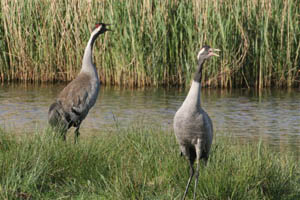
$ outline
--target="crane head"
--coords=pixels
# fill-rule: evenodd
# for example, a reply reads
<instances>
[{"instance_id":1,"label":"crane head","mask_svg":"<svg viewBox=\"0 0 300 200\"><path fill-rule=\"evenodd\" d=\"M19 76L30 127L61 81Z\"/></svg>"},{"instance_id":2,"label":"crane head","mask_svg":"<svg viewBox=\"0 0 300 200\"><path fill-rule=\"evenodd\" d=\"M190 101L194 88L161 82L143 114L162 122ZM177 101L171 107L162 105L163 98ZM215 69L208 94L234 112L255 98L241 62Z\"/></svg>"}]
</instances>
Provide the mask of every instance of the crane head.
<instances>
[{"instance_id":1,"label":"crane head","mask_svg":"<svg viewBox=\"0 0 300 200\"><path fill-rule=\"evenodd\" d=\"M98 32L96 33L101 34L107 31L112 31L106 27L110 25L111 24L100 23L96 23L95 25L95 29L94 27L93 32Z\"/></svg>"},{"instance_id":2,"label":"crane head","mask_svg":"<svg viewBox=\"0 0 300 200\"><path fill-rule=\"evenodd\" d=\"M220 56L216 53L214 52L218 52L222 50L211 48L210 46L206 45L202 47L197 56L198 61L200 59L207 59L211 57L211 56L215 56L219 57Z\"/></svg>"}]
</instances>

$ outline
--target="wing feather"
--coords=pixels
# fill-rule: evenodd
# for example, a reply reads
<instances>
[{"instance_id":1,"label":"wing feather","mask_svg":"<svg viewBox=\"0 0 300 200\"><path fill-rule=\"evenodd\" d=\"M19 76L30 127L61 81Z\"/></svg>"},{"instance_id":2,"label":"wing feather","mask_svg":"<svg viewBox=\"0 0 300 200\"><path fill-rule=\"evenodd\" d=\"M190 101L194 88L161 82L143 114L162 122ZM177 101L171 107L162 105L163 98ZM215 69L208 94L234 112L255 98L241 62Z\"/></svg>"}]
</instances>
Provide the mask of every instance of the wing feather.
<instances>
[{"instance_id":1,"label":"wing feather","mask_svg":"<svg viewBox=\"0 0 300 200\"><path fill-rule=\"evenodd\" d=\"M66 86L58 96L58 100L61 101L63 107L66 112L70 113L71 119L74 123L75 124L81 123L81 122L86 116L90 108L89 101L89 93L91 93L92 89L91 77L88 74L84 73L80 73L76 79L75 79Z\"/></svg>"}]
</instances>

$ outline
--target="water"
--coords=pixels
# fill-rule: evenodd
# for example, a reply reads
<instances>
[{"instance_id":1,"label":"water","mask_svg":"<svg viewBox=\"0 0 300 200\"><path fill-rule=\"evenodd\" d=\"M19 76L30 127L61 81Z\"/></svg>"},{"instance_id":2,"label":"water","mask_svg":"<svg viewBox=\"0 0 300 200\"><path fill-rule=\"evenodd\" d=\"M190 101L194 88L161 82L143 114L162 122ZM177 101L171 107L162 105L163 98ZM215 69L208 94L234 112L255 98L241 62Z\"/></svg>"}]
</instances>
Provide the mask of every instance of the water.
<instances>
[{"instance_id":1,"label":"water","mask_svg":"<svg viewBox=\"0 0 300 200\"><path fill-rule=\"evenodd\" d=\"M278 148L290 149L300 152L300 94L299 90L265 90L261 92L240 89L236 90L202 89L202 106L211 117L214 124L214 129L217 134L229 134L247 141L262 139L272 145ZM132 122L152 124L160 124L165 128L172 128L172 122L174 114L184 100L188 90L147 88L149 89L125 89L102 87L99 98L95 106L90 112L86 120L82 123L81 130L82 135L94 132L105 130L117 126L129 126ZM47 114L49 106L65 85L61 84L51 85L26 85L15 84L0 86L0 126L15 132L26 133L42 129L47 126Z\"/></svg>"}]
</instances>

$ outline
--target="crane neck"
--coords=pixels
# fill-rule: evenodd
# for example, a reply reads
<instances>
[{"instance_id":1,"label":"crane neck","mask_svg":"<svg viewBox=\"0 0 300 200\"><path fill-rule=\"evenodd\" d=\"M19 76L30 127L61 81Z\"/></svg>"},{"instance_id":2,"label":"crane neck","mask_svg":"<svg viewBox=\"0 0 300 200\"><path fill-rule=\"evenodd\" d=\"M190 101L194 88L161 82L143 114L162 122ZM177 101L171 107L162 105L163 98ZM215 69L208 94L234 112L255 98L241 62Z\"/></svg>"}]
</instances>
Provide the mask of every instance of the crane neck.
<instances>
[{"instance_id":1,"label":"crane neck","mask_svg":"<svg viewBox=\"0 0 300 200\"><path fill-rule=\"evenodd\" d=\"M200 97L201 93L201 88L202 70L205 59L200 59L202 58L198 59L198 67L195 73L193 81L187 96L183 104L187 108L189 108L193 110L196 110L201 107L201 101Z\"/></svg>"},{"instance_id":2,"label":"crane neck","mask_svg":"<svg viewBox=\"0 0 300 200\"><path fill-rule=\"evenodd\" d=\"M198 67L195 73L193 81L194 80L196 82L200 83L201 85L202 76L202 72L203 66L205 59L199 58L198 61Z\"/></svg>"},{"instance_id":3,"label":"crane neck","mask_svg":"<svg viewBox=\"0 0 300 200\"><path fill-rule=\"evenodd\" d=\"M82 67L81 72L84 72L89 73L98 77L97 71L95 66L93 62L93 57L92 52L93 54L93 49L94 43L97 38L100 34L98 33L94 33L94 31L91 35L91 36L85 49L82 63Z\"/></svg>"},{"instance_id":4,"label":"crane neck","mask_svg":"<svg viewBox=\"0 0 300 200\"><path fill-rule=\"evenodd\" d=\"M192 84L186 98L183 103L183 107L188 108L186 109L191 109L191 111L197 110L197 109L201 107L201 101L200 97L201 93L201 83L194 80L193 79Z\"/></svg>"}]
</instances>

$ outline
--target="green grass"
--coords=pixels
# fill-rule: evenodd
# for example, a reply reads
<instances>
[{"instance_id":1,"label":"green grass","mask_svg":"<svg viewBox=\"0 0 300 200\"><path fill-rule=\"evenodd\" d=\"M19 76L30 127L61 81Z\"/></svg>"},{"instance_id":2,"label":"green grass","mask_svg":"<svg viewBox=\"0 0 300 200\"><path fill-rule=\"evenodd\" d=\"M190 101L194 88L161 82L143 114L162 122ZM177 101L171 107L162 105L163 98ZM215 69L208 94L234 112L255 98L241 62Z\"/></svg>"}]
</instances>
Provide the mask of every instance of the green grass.
<instances>
[{"instance_id":1,"label":"green grass","mask_svg":"<svg viewBox=\"0 0 300 200\"><path fill-rule=\"evenodd\" d=\"M110 0L106 1L42 1L30 0L21 2L16 0L2 0L0 6L0 80L5 81L70 81L75 77L81 66L81 61L84 49L95 22L100 21L113 24L113 32L107 33L98 40L94 52L96 65L102 82L109 85L121 85L136 87L163 85L167 86L174 85L180 86L189 84L196 65L196 55L202 45L207 44L222 50L221 57L207 63L203 75L203 85L214 87L298 87L300 83L300 68L299 64L300 42L300 34L299 17L300 13L299 0L274 1L276 0L257 1L231 0L227 1L169 0L165 1L153 0L139 1L135 0L121 1Z\"/></svg>"},{"instance_id":2,"label":"green grass","mask_svg":"<svg viewBox=\"0 0 300 200\"><path fill-rule=\"evenodd\" d=\"M7 199L152 199L180 199L183 193L188 176L188 165L186 160L179 156L179 149L172 132L159 128L132 126L131 128L121 129L96 133L92 136L87 137L81 136L80 142L74 146L71 136L66 143L54 137L52 132L48 130L26 136L15 136L3 130L0 134L0 199ZM207 167L202 166L197 191L198 199L300 199L300 171L297 159L288 153L277 153L262 143L244 144L233 138L218 136L215 140ZM192 188L188 195L188 199L192 198Z\"/></svg>"}]
</instances>

